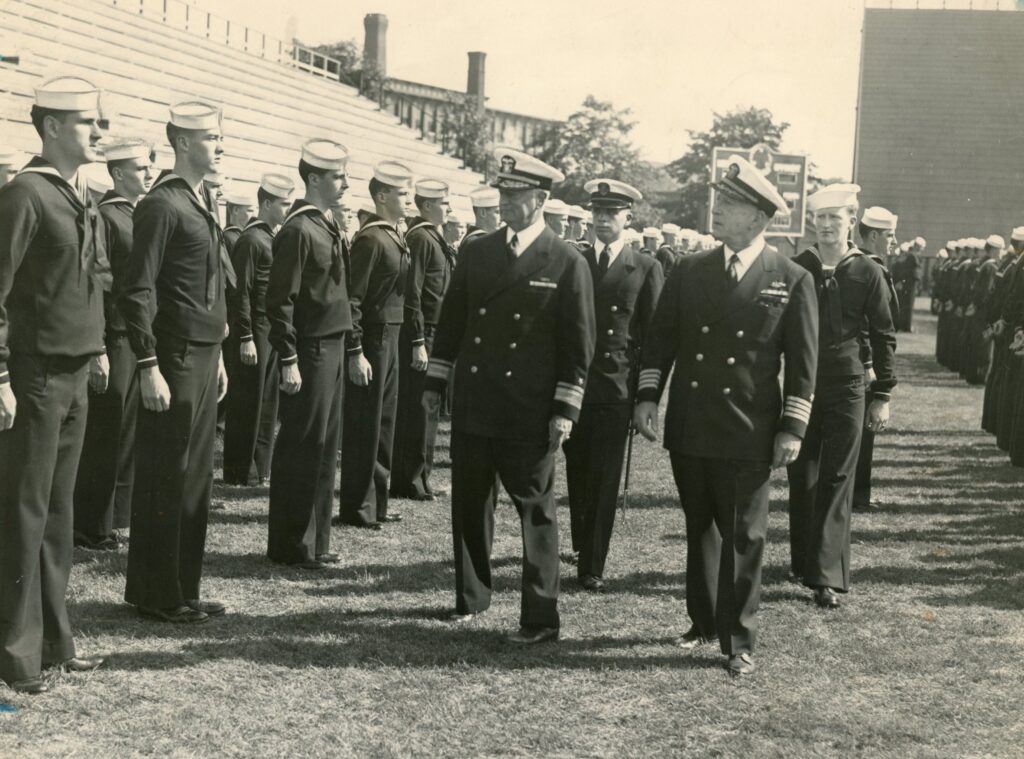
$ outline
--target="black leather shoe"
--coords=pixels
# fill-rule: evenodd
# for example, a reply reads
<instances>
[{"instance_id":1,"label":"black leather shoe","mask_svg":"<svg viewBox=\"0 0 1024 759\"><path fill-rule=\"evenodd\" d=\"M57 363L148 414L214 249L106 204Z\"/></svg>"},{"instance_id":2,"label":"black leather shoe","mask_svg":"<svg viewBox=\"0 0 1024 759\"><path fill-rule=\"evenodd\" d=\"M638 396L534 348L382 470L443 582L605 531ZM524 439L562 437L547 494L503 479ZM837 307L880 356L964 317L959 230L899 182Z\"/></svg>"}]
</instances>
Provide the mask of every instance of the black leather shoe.
<instances>
[{"instance_id":1,"label":"black leather shoe","mask_svg":"<svg viewBox=\"0 0 1024 759\"><path fill-rule=\"evenodd\" d=\"M703 645L715 642L716 638L703 636L694 625L685 633L672 641L673 645L689 651Z\"/></svg>"},{"instance_id":2,"label":"black leather shoe","mask_svg":"<svg viewBox=\"0 0 1024 759\"><path fill-rule=\"evenodd\" d=\"M548 641L557 641L559 636L559 629L551 627L522 626L519 630L508 635L508 642L519 645L533 645Z\"/></svg>"},{"instance_id":3,"label":"black leather shoe","mask_svg":"<svg viewBox=\"0 0 1024 759\"><path fill-rule=\"evenodd\" d=\"M394 523L401 522L403 518L401 514L396 512L392 512L383 516L379 518L379 523Z\"/></svg>"},{"instance_id":4,"label":"black leather shoe","mask_svg":"<svg viewBox=\"0 0 1024 759\"><path fill-rule=\"evenodd\" d=\"M289 564L287 565L289 566L301 569L315 571L325 569L327 565L321 561L317 560L309 560L311 561L306 561Z\"/></svg>"},{"instance_id":5,"label":"black leather shoe","mask_svg":"<svg viewBox=\"0 0 1024 759\"><path fill-rule=\"evenodd\" d=\"M226 611L226 607L223 603L215 601L204 601L192 599L185 602L188 607L195 611L203 613L210 617L223 615Z\"/></svg>"},{"instance_id":6,"label":"black leather shoe","mask_svg":"<svg viewBox=\"0 0 1024 759\"><path fill-rule=\"evenodd\" d=\"M315 557L316 561L326 564L340 563L340 556L335 553L323 553L325 554L320 554Z\"/></svg>"},{"instance_id":7,"label":"black leather shoe","mask_svg":"<svg viewBox=\"0 0 1024 759\"><path fill-rule=\"evenodd\" d=\"M580 577L580 583L583 589L595 592L600 592L605 590L605 584L602 578L594 575L586 574Z\"/></svg>"},{"instance_id":8,"label":"black leather shoe","mask_svg":"<svg viewBox=\"0 0 1024 759\"><path fill-rule=\"evenodd\" d=\"M831 609L838 609L841 604L838 596L830 587L816 587L814 590L814 598L815 602L820 608Z\"/></svg>"},{"instance_id":9,"label":"black leather shoe","mask_svg":"<svg viewBox=\"0 0 1024 759\"><path fill-rule=\"evenodd\" d=\"M49 686L43 681L41 677L36 677L16 681L9 683L9 687L15 692L30 695L38 695L49 691Z\"/></svg>"},{"instance_id":10,"label":"black leather shoe","mask_svg":"<svg viewBox=\"0 0 1024 759\"><path fill-rule=\"evenodd\" d=\"M195 610L187 606L165 609L159 609L139 606L137 609L140 615L147 618L177 624L190 624L203 623L208 621L209 617L206 613Z\"/></svg>"},{"instance_id":11,"label":"black leather shoe","mask_svg":"<svg viewBox=\"0 0 1024 759\"><path fill-rule=\"evenodd\" d=\"M727 666L730 673L736 676L744 676L753 674L756 670L756 666L753 659L752 655L748 653L730 655Z\"/></svg>"},{"instance_id":12,"label":"black leather shoe","mask_svg":"<svg viewBox=\"0 0 1024 759\"><path fill-rule=\"evenodd\" d=\"M113 536L107 536L97 539L93 539L79 534L74 537L74 546L88 550L101 551L117 551L118 547L118 541Z\"/></svg>"},{"instance_id":13,"label":"black leather shoe","mask_svg":"<svg viewBox=\"0 0 1024 759\"><path fill-rule=\"evenodd\" d=\"M89 657L75 657L67 660L61 663L60 667L66 671L71 672L82 672L91 671L96 669L103 665L105 661L104 657L98 656L93 656Z\"/></svg>"}]
</instances>

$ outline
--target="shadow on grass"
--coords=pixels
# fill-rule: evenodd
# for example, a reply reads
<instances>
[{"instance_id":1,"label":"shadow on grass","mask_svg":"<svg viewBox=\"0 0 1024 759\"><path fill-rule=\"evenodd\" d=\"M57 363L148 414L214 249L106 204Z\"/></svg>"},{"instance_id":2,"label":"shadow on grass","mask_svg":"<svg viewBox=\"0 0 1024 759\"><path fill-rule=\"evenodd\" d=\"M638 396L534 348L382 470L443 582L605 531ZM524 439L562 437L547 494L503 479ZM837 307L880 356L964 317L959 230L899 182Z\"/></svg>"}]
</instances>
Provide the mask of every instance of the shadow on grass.
<instances>
[{"instance_id":1,"label":"shadow on grass","mask_svg":"<svg viewBox=\"0 0 1024 759\"><path fill-rule=\"evenodd\" d=\"M261 667L390 669L429 668L454 665L507 670L550 669L554 670L651 669L696 670L722 667L721 656L684 656L674 649L644 655L631 650L637 647L671 646L671 638L655 639L632 636L564 637L560 642L520 648L505 641L506 630L485 629L486 615L464 626L442 621L444 610L429 607L395 610L387 608L354 612L335 610L274 616L234 614L183 630L177 627L139 619L129 607L110 604L84 604L75 609L74 617L85 616L87 621L76 628L89 635L111 632L109 624L120 634L152 635L182 641L180 650L157 649L109 655L104 669L129 671L164 670L192 667L211 661L244 660ZM324 643L324 633L337 637L337 642Z\"/></svg>"}]
</instances>

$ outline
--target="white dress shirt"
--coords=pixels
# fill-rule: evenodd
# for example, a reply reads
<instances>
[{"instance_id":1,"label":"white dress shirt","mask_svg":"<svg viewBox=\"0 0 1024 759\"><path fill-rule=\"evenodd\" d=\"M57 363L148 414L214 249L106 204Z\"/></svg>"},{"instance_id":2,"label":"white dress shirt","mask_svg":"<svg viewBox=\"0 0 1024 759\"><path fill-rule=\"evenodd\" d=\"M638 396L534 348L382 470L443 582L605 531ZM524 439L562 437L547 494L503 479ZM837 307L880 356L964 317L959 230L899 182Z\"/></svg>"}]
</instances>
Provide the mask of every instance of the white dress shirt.
<instances>
[{"instance_id":1,"label":"white dress shirt","mask_svg":"<svg viewBox=\"0 0 1024 759\"><path fill-rule=\"evenodd\" d=\"M598 263L603 252L607 247L608 255L608 266L610 267L624 247L624 240L620 238L614 241L606 246L602 241L596 239L594 246Z\"/></svg>"},{"instance_id":2,"label":"white dress shirt","mask_svg":"<svg viewBox=\"0 0 1024 759\"><path fill-rule=\"evenodd\" d=\"M763 233L755 238L747 247L735 253L738 257L736 268L736 281L739 282L756 259L760 253L765 244L765 239ZM725 259L725 268L728 273L730 261L734 253L728 245L724 245Z\"/></svg>"},{"instance_id":3,"label":"white dress shirt","mask_svg":"<svg viewBox=\"0 0 1024 759\"><path fill-rule=\"evenodd\" d=\"M509 227L506 227L506 245L510 244L513 236L516 236L517 242L515 253L517 258L540 236L546 227L543 217L542 215L538 220L523 230L516 232Z\"/></svg>"}]
</instances>

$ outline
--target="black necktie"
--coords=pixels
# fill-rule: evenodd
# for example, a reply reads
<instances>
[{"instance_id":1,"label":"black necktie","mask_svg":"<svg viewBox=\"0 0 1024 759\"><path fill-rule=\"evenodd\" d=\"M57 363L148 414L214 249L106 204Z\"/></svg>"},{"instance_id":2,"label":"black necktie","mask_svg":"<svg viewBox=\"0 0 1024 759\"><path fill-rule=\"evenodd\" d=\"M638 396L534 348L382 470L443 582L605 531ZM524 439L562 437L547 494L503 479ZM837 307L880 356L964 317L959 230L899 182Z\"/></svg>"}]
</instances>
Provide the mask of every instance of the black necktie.
<instances>
[{"instance_id":1,"label":"black necktie","mask_svg":"<svg viewBox=\"0 0 1024 759\"><path fill-rule=\"evenodd\" d=\"M729 259L728 270L728 275L730 287L735 287L739 280L739 274L738 270L739 260L738 254L734 253Z\"/></svg>"},{"instance_id":2,"label":"black necktie","mask_svg":"<svg viewBox=\"0 0 1024 759\"><path fill-rule=\"evenodd\" d=\"M599 257L598 266L598 279L601 279L607 271L609 267L609 250L607 245L602 251Z\"/></svg>"},{"instance_id":3,"label":"black necktie","mask_svg":"<svg viewBox=\"0 0 1024 759\"><path fill-rule=\"evenodd\" d=\"M518 238L517 234L514 234L508 244L507 249L508 262L509 266L514 265L517 259L518 245Z\"/></svg>"}]
</instances>

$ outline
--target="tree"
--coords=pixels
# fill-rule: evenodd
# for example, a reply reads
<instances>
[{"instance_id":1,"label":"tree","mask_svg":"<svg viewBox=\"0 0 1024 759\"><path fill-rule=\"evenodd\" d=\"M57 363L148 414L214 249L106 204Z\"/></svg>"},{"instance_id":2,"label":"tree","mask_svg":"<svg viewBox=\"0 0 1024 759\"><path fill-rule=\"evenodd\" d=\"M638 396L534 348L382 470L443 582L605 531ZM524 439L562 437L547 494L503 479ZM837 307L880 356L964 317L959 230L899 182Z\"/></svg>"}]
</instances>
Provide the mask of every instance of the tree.
<instances>
[{"instance_id":1,"label":"tree","mask_svg":"<svg viewBox=\"0 0 1024 759\"><path fill-rule=\"evenodd\" d=\"M707 131L688 130L691 141L687 152L666 167L669 174L675 178L681 186L678 207L672 219L685 227L701 229L706 225L710 167L713 147L734 147L749 148L762 143L777 151L780 147L784 133L789 126L787 122L776 123L770 111L763 108L750 107L745 110L735 110L724 115L714 114L712 128Z\"/></svg>"},{"instance_id":2,"label":"tree","mask_svg":"<svg viewBox=\"0 0 1024 759\"><path fill-rule=\"evenodd\" d=\"M634 208L634 226L661 224L663 211L652 204L654 186L664 183L666 177L663 170L642 159L631 138L634 123L629 109L616 109L612 103L598 100L591 95L584 100L580 109L569 116L566 122L551 125L541 130L534 142L527 149L565 174L566 180L556 187L553 195L570 204L584 204L590 199L583 187L588 180L604 176L634 185L646 198Z\"/></svg>"},{"instance_id":3,"label":"tree","mask_svg":"<svg viewBox=\"0 0 1024 759\"><path fill-rule=\"evenodd\" d=\"M465 167L473 171L488 174L491 160L490 137L492 132L493 118L476 98L462 93L452 93L447 97L448 105L444 110L438 135L443 153L459 158Z\"/></svg>"}]
</instances>

